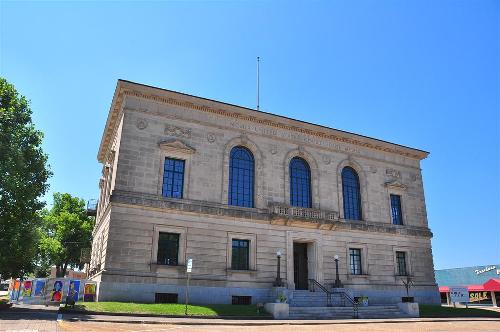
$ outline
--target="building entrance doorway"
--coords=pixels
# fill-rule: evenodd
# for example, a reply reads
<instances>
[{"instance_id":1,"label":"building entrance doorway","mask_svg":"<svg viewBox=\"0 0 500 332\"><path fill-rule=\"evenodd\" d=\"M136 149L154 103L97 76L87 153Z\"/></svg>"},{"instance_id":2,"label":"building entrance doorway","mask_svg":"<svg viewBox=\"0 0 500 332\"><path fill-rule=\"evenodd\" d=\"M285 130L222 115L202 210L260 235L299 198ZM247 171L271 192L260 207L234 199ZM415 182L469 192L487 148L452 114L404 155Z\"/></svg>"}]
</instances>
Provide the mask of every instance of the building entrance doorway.
<instances>
[{"instance_id":1,"label":"building entrance doorway","mask_svg":"<svg viewBox=\"0 0 500 332\"><path fill-rule=\"evenodd\" d=\"M308 243L293 243L294 261L294 277L295 289L300 290L308 290L308 260L307 253Z\"/></svg>"}]
</instances>

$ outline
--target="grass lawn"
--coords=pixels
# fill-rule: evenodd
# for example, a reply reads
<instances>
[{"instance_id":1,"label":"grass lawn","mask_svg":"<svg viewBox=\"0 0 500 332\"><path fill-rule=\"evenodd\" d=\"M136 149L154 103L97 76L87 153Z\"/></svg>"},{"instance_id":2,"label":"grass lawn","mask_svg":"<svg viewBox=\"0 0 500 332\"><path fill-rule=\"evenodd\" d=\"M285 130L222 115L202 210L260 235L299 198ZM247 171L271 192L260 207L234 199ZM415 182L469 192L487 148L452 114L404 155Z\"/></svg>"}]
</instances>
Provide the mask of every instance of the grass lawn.
<instances>
[{"instance_id":1,"label":"grass lawn","mask_svg":"<svg viewBox=\"0 0 500 332\"><path fill-rule=\"evenodd\" d=\"M500 312L493 311L484 309L472 308L461 308L445 307L437 305L423 305L419 305L420 311L420 317L433 318L461 317L489 317L500 318Z\"/></svg>"},{"instance_id":2,"label":"grass lawn","mask_svg":"<svg viewBox=\"0 0 500 332\"><path fill-rule=\"evenodd\" d=\"M8 304L9 300L9 299L8 295L4 295L6 296L0 296L0 310L8 308L12 305Z\"/></svg>"},{"instance_id":3,"label":"grass lawn","mask_svg":"<svg viewBox=\"0 0 500 332\"><path fill-rule=\"evenodd\" d=\"M86 311L118 313L141 313L161 315L185 315L185 304L148 304L117 302L88 302L75 305L75 310ZM213 316L269 316L262 308L259 314L256 305L231 305L221 304L219 305L188 305L188 315Z\"/></svg>"}]
</instances>

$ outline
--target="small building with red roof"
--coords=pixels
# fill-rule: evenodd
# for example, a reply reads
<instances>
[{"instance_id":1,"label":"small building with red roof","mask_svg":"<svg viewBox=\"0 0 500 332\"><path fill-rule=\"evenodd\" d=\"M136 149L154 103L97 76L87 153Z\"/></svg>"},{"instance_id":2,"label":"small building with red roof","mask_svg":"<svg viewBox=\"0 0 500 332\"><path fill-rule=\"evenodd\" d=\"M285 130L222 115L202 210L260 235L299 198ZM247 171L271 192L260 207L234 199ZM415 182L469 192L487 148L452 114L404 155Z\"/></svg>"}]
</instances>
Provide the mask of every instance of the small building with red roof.
<instances>
[{"instance_id":1,"label":"small building with red roof","mask_svg":"<svg viewBox=\"0 0 500 332\"><path fill-rule=\"evenodd\" d=\"M435 273L436 281L439 287L439 291L441 295L441 302L450 304L450 287L462 286L467 288L469 292L469 304L478 304L500 306L500 264L492 264L492 265L436 270Z\"/></svg>"}]
</instances>

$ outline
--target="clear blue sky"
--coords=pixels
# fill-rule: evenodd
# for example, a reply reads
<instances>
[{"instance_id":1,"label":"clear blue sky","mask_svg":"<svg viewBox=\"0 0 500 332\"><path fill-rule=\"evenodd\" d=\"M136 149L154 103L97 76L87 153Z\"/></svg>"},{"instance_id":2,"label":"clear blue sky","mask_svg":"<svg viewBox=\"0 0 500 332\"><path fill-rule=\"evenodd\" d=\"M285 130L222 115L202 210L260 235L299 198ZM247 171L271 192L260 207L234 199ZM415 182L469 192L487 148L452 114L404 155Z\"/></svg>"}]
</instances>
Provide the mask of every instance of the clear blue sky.
<instances>
[{"instance_id":1,"label":"clear blue sky","mask_svg":"<svg viewBox=\"0 0 500 332\"><path fill-rule=\"evenodd\" d=\"M80 2L0 2L0 74L31 100L36 126L45 133L44 149L48 154L53 173L48 201L53 191L69 192L86 199L97 198L100 169L96 155L117 79L121 78L251 107L255 107L255 57L261 56L261 102L262 110L431 151L430 157L422 163L429 222L434 235L433 248L436 268L500 263L499 95L500 91L500 2L492 0L460 1L374 1L254 2Z\"/></svg>"}]
</instances>

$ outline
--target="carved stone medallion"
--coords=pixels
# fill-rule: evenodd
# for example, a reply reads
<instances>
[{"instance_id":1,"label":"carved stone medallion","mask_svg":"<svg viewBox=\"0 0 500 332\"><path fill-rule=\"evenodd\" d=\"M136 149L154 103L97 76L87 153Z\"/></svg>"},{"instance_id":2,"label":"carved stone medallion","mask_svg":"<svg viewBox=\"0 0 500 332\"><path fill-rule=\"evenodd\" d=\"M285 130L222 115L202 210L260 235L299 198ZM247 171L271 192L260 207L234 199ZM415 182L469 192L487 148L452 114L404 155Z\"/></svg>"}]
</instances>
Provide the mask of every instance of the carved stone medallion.
<instances>
[{"instance_id":1,"label":"carved stone medallion","mask_svg":"<svg viewBox=\"0 0 500 332\"><path fill-rule=\"evenodd\" d=\"M136 127L140 130L142 130L146 128L147 128L148 124L147 120L145 119L139 118L141 119L138 119L136 123Z\"/></svg>"},{"instance_id":2,"label":"carved stone medallion","mask_svg":"<svg viewBox=\"0 0 500 332\"><path fill-rule=\"evenodd\" d=\"M275 155L278 151L278 149L276 145L272 145L270 149L271 154Z\"/></svg>"},{"instance_id":3,"label":"carved stone medallion","mask_svg":"<svg viewBox=\"0 0 500 332\"><path fill-rule=\"evenodd\" d=\"M207 136L207 141L210 143L212 143L216 141L216 137L215 134L211 133L208 133Z\"/></svg>"}]
</instances>

